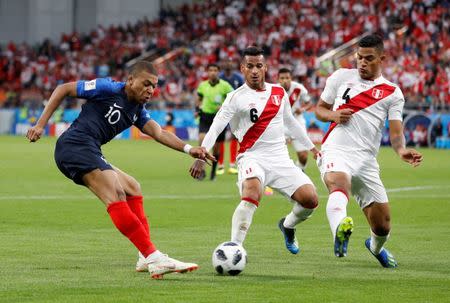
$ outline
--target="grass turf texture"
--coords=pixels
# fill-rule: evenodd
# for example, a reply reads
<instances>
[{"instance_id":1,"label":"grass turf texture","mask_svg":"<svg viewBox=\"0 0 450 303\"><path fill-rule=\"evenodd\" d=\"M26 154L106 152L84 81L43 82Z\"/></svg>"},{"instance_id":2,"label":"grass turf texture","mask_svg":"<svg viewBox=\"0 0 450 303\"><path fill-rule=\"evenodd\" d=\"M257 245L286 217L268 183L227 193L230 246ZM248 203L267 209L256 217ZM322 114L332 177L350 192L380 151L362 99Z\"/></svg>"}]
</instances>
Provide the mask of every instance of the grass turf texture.
<instances>
[{"instance_id":1,"label":"grass turf texture","mask_svg":"<svg viewBox=\"0 0 450 303\"><path fill-rule=\"evenodd\" d=\"M331 236L325 214L326 192L311 158L307 171L318 188L321 205L312 218L298 227L298 237L302 251L297 255L288 254L277 226L278 220L290 211L290 204L279 194L263 198L245 242L249 261L243 274L236 277L218 276L211 265L211 253L218 244L229 239L232 212L239 201L234 175L218 176L216 182L191 180L187 172L192 160L184 154L173 151L149 141L114 141L104 147L104 154L110 162L137 178L141 183L145 197L145 207L151 223L152 239L161 251L181 260L196 262L201 266L197 272L182 275L176 274L166 275L163 281L150 280L148 274L133 272L137 254L132 246L113 226L102 204L87 189L75 185L58 171L53 159L54 139L45 138L35 144L30 144L22 137L0 137L0 302L326 302L450 302L450 266L449 256L450 230L450 151L422 149L425 159L421 167L414 169L399 160L391 149L382 149L379 158L383 180L391 201L393 231L387 246L399 262L399 269L391 270L382 268L363 246L369 234L368 224L352 197L347 212L355 219L355 230L350 240L348 257L337 259L333 254Z\"/></svg>"}]
</instances>

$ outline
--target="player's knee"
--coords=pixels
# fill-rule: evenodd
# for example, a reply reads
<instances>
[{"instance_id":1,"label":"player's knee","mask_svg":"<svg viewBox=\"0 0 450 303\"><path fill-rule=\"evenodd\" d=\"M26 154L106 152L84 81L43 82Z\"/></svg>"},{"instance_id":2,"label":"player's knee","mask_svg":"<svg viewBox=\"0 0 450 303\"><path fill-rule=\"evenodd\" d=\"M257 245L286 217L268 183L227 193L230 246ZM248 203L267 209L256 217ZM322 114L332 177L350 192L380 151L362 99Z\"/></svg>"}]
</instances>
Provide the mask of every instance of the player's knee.
<instances>
[{"instance_id":1,"label":"player's knee","mask_svg":"<svg viewBox=\"0 0 450 303\"><path fill-rule=\"evenodd\" d=\"M117 197L117 200L115 201L126 201L126 194L123 188L119 187L121 188L116 188L115 192Z\"/></svg>"},{"instance_id":2,"label":"player's knee","mask_svg":"<svg viewBox=\"0 0 450 303\"><path fill-rule=\"evenodd\" d=\"M305 208L312 209L314 209L318 207L318 197L316 193L312 193L314 194L309 195L301 201L301 205Z\"/></svg>"},{"instance_id":3,"label":"player's knee","mask_svg":"<svg viewBox=\"0 0 450 303\"><path fill-rule=\"evenodd\" d=\"M133 178L129 183L128 185L127 194L133 196L141 196L142 194L141 186L139 182Z\"/></svg>"},{"instance_id":4,"label":"player's knee","mask_svg":"<svg viewBox=\"0 0 450 303\"><path fill-rule=\"evenodd\" d=\"M335 176L331 177L327 173L325 177L325 182L328 189L329 193L331 193L335 191L340 191L344 192L348 195L350 192L350 183L348 179L347 181L347 178L343 176L338 176L340 177Z\"/></svg>"},{"instance_id":5,"label":"player's knee","mask_svg":"<svg viewBox=\"0 0 450 303\"><path fill-rule=\"evenodd\" d=\"M255 191L246 191L246 192L245 196L243 193L242 198L249 198L247 199L254 201L258 201L258 203L261 199L261 194L259 192Z\"/></svg>"},{"instance_id":6,"label":"player's knee","mask_svg":"<svg viewBox=\"0 0 450 303\"><path fill-rule=\"evenodd\" d=\"M303 153L299 153L298 156L300 162L302 163L306 163L308 158L308 155Z\"/></svg>"},{"instance_id":7,"label":"player's knee","mask_svg":"<svg viewBox=\"0 0 450 303\"><path fill-rule=\"evenodd\" d=\"M248 180L242 184L242 197L247 197L254 200L259 201L261 200L261 193L262 195L261 189L261 185L259 181L259 179L256 183L254 180Z\"/></svg>"},{"instance_id":8,"label":"player's knee","mask_svg":"<svg viewBox=\"0 0 450 303\"><path fill-rule=\"evenodd\" d=\"M381 236L385 236L389 234L390 232L390 226L376 226L372 228L372 230L376 235Z\"/></svg>"},{"instance_id":9,"label":"player's knee","mask_svg":"<svg viewBox=\"0 0 450 303\"><path fill-rule=\"evenodd\" d=\"M318 204L318 196L313 186L305 186L307 187L302 187L296 191L292 197L292 198L305 208L312 209L317 208Z\"/></svg>"},{"instance_id":10,"label":"player's knee","mask_svg":"<svg viewBox=\"0 0 450 303\"><path fill-rule=\"evenodd\" d=\"M390 232L391 227L390 224L390 218L389 216L385 216L383 219L376 223L372 225L372 230L376 235L381 236L385 236L389 234Z\"/></svg>"}]
</instances>

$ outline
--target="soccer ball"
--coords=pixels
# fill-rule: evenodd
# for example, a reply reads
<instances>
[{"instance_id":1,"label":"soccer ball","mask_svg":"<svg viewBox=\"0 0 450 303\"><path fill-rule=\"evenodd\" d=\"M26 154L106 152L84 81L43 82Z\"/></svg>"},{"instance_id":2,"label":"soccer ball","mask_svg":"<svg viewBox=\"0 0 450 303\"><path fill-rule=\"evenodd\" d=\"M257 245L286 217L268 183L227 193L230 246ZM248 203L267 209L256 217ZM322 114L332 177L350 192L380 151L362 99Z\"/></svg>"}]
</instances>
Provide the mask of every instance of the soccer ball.
<instances>
[{"instance_id":1,"label":"soccer ball","mask_svg":"<svg viewBox=\"0 0 450 303\"><path fill-rule=\"evenodd\" d=\"M236 276L243 271L246 265L247 261L247 254L244 248L240 245L234 242L224 242L217 246L213 253L212 258L212 265L219 274Z\"/></svg>"}]
</instances>

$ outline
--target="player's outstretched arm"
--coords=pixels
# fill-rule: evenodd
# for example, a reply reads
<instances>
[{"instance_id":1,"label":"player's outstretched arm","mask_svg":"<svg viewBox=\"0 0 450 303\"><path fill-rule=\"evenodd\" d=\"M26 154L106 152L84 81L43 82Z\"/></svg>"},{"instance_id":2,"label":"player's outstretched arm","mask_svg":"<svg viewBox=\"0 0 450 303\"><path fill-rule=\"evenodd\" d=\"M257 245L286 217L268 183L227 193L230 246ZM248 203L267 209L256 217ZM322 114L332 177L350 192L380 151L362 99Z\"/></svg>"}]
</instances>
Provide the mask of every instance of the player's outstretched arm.
<instances>
[{"instance_id":1,"label":"player's outstretched arm","mask_svg":"<svg viewBox=\"0 0 450 303\"><path fill-rule=\"evenodd\" d=\"M403 126L401 120L390 120L389 123L390 141L392 147L402 160L410 164L415 167L419 166L423 159L423 155L414 149L410 149L405 147L405 140L403 132Z\"/></svg>"},{"instance_id":2,"label":"player's outstretched arm","mask_svg":"<svg viewBox=\"0 0 450 303\"><path fill-rule=\"evenodd\" d=\"M320 99L316 107L316 109L315 113L318 120L326 122L334 122L338 124L342 124L346 123L350 120L352 113L353 115L353 110L351 109L343 109L335 111L332 110L333 105L328 103L327 103L321 99Z\"/></svg>"},{"instance_id":3,"label":"player's outstretched arm","mask_svg":"<svg viewBox=\"0 0 450 303\"><path fill-rule=\"evenodd\" d=\"M39 140L43 133L44 129L50 118L55 111L60 105L66 96L77 97L76 86L76 82L70 82L58 86L53 92L49 100L35 126L31 127L27 132L26 137L32 142Z\"/></svg>"},{"instance_id":4,"label":"player's outstretched arm","mask_svg":"<svg viewBox=\"0 0 450 303\"><path fill-rule=\"evenodd\" d=\"M315 159L317 157L316 155L319 151L315 147L313 143L307 135L306 128L301 125L294 117L292 113L291 109L289 105L289 100L284 98L284 103L283 120L285 125L295 139L299 140L303 144L315 155Z\"/></svg>"},{"instance_id":5,"label":"player's outstretched arm","mask_svg":"<svg viewBox=\"0 0 450 303\"><path fill-rule=\"evenodd\" d=\"M187 153L193 157L198 159L215 161L215 157L210 154L204 147L193 147L183 141L172 133L162 129L159 124L152 120L149 120L142 129L144 133L154 138L158 142L166 146L179 151Z\"/></svg>"}]
</instances>

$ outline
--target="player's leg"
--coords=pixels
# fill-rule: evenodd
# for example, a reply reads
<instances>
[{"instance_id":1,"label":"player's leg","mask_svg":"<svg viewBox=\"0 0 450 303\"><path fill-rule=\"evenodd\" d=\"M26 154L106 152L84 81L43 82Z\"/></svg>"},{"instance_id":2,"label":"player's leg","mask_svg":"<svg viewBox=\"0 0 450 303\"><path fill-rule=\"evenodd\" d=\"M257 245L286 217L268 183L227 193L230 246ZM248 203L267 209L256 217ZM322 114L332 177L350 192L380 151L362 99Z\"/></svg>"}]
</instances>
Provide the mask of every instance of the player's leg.
<instances>
[{"instance_id":1,"label":"player's leg","mask_svg":"<svg viewBox=\"0 0 450 303\"><path fill-rule=\"evenodd\" d=\"M377 259L383 267L393 268L398 266L394 258L384 246L389 236L391 228L390 221L390 209L387 194L379 175L379 167L376 160L372 158L372 161L366 160L361 168L354 177L352 187L352 191L357 201L364 213L371 228L371 236L365 242L366 247Z\"/></svg>"},{"instance_id":2,"label":"player's leg","mask_svg":"<svg viewBox=\"0 0 450 303\"><path fill-rule=\"evenodd\" d=\"M347 250L350 236L353 231L353 219L347 216L347 207L351 185L350 177L347 173L341 172L327 172L324 176L324 183L326 184L329 194L326 210L327 216L334 241L334 252L337 257L345 257L347 254Z\"/></svg>"},{"instance_id":3,"label":"player's leg","mask_svg":"<svg viewBox=\"0 0 450 303\"><path fill-rule=\"evenodd\" d=\"M143 224L147 231L149 231L149 226L147 216L146 216L143 204L143 196L140 184L135 178L127 174L118 168L114 166L112 167L116 172L120 183L125 192L127 202L130 208L136 215L140 220L142 224Z\"/></svg>"},{"instance_id":4,"label":"player's leg","mask_svg":"<svg viewBox=\"0 0 450 303\"><path fill-rule=\"evenodd\" d=\"M135 246L145 259L144 263L147 264L148 270L153 278L162 278L164 274L175 272L184 273L198 269L198 265L193 263L185 263L171 258L159 251L150 240L148 232L137 216L131 210L126 200L126 194L119 180L117 172L113 170L103 170L97 169L84 175L82 179L84 183L107 207L108 212L114 224L120 232L126 236Z\"/></svg>"},{"instance_id":5,"label":"player's leg","mask_svg":"<svg viewBox=\"0 0 450 303\"><path fill-rule=\"evenodd\" d=\"M384 248L384 245L387 241L389 237L391 228L390 223L390 208L388 203L380 203L374 202L363 209L371 229L371 236L364 242L367 248L377 259L383 267L389 268L393 268L397 267L397 263L392 254L388 250Z\"/></svg>"},{"instance_id":6,"label":"player's leg","mask_svg":"<svg viewBox=\"0 0 450 303\"><path fill-rule=\"evenodd\" d=\"M284 235L286 248L293 254L297 254L300 250L297 239L295 235L296 230L296 226L300 223L306 220L311 216L315 209L318 205L318 197L315 188L312 184L305 184L297 188L297 189L291 197L294 202L293 208L290 213L280 220L278 226Z\"/></svg>"},{"instance_id":7,"label":"player's leg","mask_svg":"<svg viewBox=\"0 0 450 303\"><path fill-rule=\"evenodd\" d=\"M121 233L126 236L145 257L146 257L157 250L149 238L148 233L144 226L136 215L131 210L126 200L126 194L120 182L116 171L110 169L104 170L96 169L83 175L82 180L85 185L106 205L109 214L114 224Z\"/></svg>"},{"instance_id":8,"label":"player's leg","mask_svg":"<svg viewBox=\"0 0 450 303\"><path fill-rule=\"evenodd\" d=\"M239 160L238 165L239 169L238 178L238 186L241 197L241 200L233 213L232 220L231 241L241 244L243 243L251 224L253 216L260 202L262 194L262 188L264 183L265 177L264 171L255 159L249 159L244 157Z\"/></svg>"},{"instance_id":9,"label":"player's leg","mask_svg":"<svg viewBox=\"0 0 450 303\"><path fill-rule=\"evenodd\" d=\"M242 183L241 188L241 200L233 213L232 220L231 241L242 245L252 222L252 219L261 199L261 184L260 180L256 177L246 178Z\"/></svg>"},{"instance_id":10,"label":"player's leg","mask_svg":"<svg viewBox=\"0 0 450 303\"><path fill-rule=\"evenodd\" d=\"M136 179L114 166L112 167L117 173L120 182L126 194L126 198L128 205L133 213L137 216L143 225L147 232L151 241L150 229L147 217L145 213L143 197L142 191L140 185ZM139 251L138 256L138 260L136 264L136 271L140 272L144 272L148 271L148 265L146 262L146 258Z\"/></svg>"},{"instance_id":11,"label":"player's leg","mask_svg":"<svg viewBox=\"0 0 450 303\"><path fill-rule=\"evenodd\" d=\"M361 185L358 191L354 190L355 196L363 211L371 228L371 235L365 242L365 244L368 249L377 259L383 267L392 268L397 267L397 263L394 258L384 246L389 237L391 228L390 221L390 208L388 202L388 198L384 187L379 176L379 170L378 165L375 160L367 163L357 180L360 180Z\"/></svg>"},{"instance_id":12,"label":"player's leg","mask_svg":"<svg viewBox=\"0 0 450 303\"><path fill-rule=\"evenodd\" d=\"M287 215L279 220L278 226L283 234L286 248L293 254L297 254L299 250L298 242L295 235L297 225L309 218L318 204L318 197L314 186L310 178L297 167L292 160L287 157L286 158L274 160L267 168L267 184L289 198L293 203L293 208Z\"/></svg>"}]
</instances>

